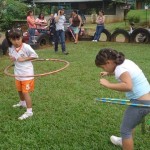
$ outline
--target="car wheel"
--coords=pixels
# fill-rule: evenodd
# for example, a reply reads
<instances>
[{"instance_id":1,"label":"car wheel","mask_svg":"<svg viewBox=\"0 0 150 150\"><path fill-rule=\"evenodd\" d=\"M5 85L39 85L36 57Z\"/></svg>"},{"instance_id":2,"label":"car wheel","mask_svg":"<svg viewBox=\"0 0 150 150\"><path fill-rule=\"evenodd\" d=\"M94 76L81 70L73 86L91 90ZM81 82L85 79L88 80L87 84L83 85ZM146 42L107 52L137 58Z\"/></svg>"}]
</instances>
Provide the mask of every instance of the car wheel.
<instances>
[{"instance_id":1,"label":"car wheel","mask_svg":"<svg viewBox=\"0 0 150 150\"><path fill-rule=\"evenodd\" d=\"M41 45L41 47L49 44L49 35L44 33L41 33L40 35L36 37L36 40L39 45L40 47Z\"/></svg>"}]
</instances>

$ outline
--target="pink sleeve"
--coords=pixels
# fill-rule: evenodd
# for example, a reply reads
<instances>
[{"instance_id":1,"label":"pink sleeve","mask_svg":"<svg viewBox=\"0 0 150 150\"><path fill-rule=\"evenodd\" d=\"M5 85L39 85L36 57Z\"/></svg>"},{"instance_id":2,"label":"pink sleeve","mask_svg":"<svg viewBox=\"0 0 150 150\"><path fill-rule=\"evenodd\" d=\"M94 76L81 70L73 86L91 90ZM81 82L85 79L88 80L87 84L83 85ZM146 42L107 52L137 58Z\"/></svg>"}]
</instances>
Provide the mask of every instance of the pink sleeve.
<instances>
[{"instance_id":1,"label":"pink sleeve","mask_svg":"<svg viewBox=\"0 0 150 150\"><path fill-rule=\"evenodd\" d=\"M36 27L34 23L34 18L32 19L29 15L27 18L27 22L29 26L29 28L35 28Z\"/></svg>"},{"instance_id":2,"label":"pink sleeve","mask_svg":"<svg viewBox=\"0 0 150 150\"><path fill-rule=\"evenodd\" d=\"M37 23L39 23L39 18L38 18L34 21Z\"/></svg>"}]
</instances>

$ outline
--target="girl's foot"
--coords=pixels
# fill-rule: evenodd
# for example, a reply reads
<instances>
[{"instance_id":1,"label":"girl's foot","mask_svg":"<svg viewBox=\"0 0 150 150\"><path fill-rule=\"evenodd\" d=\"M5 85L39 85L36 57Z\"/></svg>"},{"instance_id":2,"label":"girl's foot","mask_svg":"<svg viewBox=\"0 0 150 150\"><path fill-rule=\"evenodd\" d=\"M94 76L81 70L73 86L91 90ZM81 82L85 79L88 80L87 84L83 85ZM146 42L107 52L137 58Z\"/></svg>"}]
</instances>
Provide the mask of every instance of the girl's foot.
<instances>
[{"instance_id":1,"label":"girl's foot","mask_svg":"<svg viewBox=\"0 0 150 150\"><path fill-rule=\"evenodd\" d=\"M119 137L112 135L110 138L111 142L115 145L120 146L122 146L122 139L123 138Z\"/></svg>"},{"instance_id":2,"label":"girl's foot","mask_svg":"<svg viewBox=\"0 0 150 150\"><path fill-rule=\"evenodd\" d=\"M20 107L26 107L26 104L22 104L20 101L18 104L15 104L11 107L15 108Z\"/></svg>"},{"instance_id":3,"label":"girl's foot","mask_svg":"<svg viewBox=\"0 0 150 150\"><path fill-rule=\"evenodd\" d=\"M26 112L17 119L22 120L23 120L28 118L32 116L33 116L33 112L28 113L30 112Z\"/></svg>"}]
</instances>

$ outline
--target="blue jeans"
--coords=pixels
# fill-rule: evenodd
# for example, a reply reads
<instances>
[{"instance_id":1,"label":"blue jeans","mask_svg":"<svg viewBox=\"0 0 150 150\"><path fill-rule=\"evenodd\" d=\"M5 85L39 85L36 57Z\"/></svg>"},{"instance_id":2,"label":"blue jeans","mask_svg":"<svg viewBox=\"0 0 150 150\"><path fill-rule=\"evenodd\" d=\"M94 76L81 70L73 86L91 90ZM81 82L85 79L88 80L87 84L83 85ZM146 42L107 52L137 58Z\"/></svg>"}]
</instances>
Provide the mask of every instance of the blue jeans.
<instances>
[{"instance_id":1,"label":"blue jeans","mask_svg":"<svg viewBox=\"0 0 150 150\"><path fill-rule=\"evenodd\" d=\"M35 28L30 28L28 29L29 37L29 44L34 43L32 41L32 37L35 36Z\"/></svg>"},{"instance_id":2,"label":"blue jeans","mask_svg":"<svg viewBox=\"0 0 150 150\"><path fill-rule=\"evenodd\" d=\"M63 53L66 49L65 42L65 32L63 30L59 30L55 32L55 51L58 51L58 46L59 40L61 45L62 51Z\"/></svg>"},{"instance_id":3,"label":"blue jeans","mask_svg":"<svg viewBox=\"0 0 150 150\"><path fill-rule=\"evenodd\" d=\"M98 41L102 32L104 28L104 25L97 25L96 30L94 37L93 41L94 40L97 40Z\"/></svg>"}]
</instances>

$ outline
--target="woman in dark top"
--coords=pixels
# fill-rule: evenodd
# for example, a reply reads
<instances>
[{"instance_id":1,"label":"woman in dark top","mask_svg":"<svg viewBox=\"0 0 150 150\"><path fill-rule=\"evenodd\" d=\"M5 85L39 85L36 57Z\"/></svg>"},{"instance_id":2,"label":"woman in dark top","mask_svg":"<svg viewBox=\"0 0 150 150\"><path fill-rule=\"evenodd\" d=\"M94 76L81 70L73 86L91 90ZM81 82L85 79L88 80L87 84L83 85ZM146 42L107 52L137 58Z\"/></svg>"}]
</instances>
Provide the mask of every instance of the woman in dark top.
<instances>
[{"instance_id":1,"label":"woman in dark top","mask_svg":"<svg viewBox=\"0 0 150 150\"><path fill-rule=\"evenodd\" d=\"M81 17L77 14L77 10L73 10L72 14L72 18L70 19L71 23L71 27L75 35L75 42L73 43L77 44L78 42L78 35L81 27L82 21Z\"/></svg>"}]
</instances>

